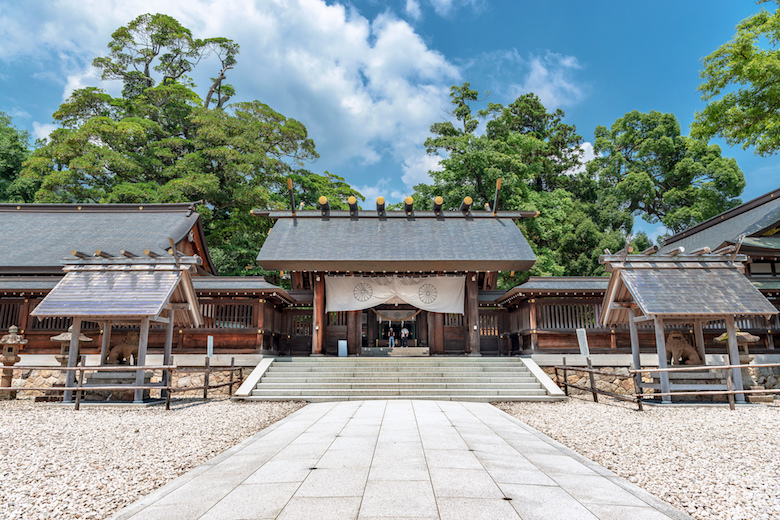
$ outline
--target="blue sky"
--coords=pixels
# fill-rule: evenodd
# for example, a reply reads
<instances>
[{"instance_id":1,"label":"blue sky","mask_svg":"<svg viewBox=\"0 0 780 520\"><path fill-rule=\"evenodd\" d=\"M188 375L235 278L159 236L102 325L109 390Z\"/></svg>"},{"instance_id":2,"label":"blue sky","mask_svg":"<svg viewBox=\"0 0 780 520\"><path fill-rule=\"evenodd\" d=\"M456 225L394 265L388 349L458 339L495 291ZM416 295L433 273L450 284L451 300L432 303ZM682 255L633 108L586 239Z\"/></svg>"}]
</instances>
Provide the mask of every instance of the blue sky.
<instances>
[{"instance_id":1,"label":"blue sky","mask_svg":"<svg viewBox=\"0 0 780 520\"><path fill-rule=\"evenodd\" d=\"M703 109L697 89L702 58L733 37L735 24L762 8L748 0L701 0L642 2L610 1L565 1L409 0L338 3L315 0L169 0L102 0L18 1L0 0L0 109L13 116L15 125L40 138L52 130L51 114L75 87L98 85L118 94L118 83L101 83L90 65L94 57L105 53L111 32L140 14L159 11L177 18L198 37L225 36L242 45L238 64L228 77L239 93L234 100L258 99L306 125L322 157L309 169L340 174L370 199L383 194L391 203L399 200L437 164L422 149L430 124L447 118L449 86L467 81L494 101L506 104L525 92L534 91L549 109L562 108L589 146L596 125L608 126L627 112L656 110L675 113L686 135L695 111ZM762 158L742 149L723 146L725 155L736 158L748 181L742 200L748 200L778 187L778 156ZM217 65L206 61L193 75L201 96ZM637 226L655 235L663 229L637 221Z\"/></svg>"}]
</instances>

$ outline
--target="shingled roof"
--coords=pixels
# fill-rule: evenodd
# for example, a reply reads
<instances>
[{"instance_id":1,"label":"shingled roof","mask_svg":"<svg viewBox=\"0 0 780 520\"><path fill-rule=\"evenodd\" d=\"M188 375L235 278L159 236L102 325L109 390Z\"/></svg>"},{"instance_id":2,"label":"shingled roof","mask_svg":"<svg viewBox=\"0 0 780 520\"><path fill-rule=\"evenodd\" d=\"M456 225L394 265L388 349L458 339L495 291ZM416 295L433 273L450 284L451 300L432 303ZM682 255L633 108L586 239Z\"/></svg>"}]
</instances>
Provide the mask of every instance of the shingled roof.
<instances>
[{"instance_id":1,"label":"shingled roof","mask_svg":"<svg viewBox=\"0 0 780 520\"><path fill-rule=\"evenodd\" d=\"M528 216L524 213L503 213L497 216L487 212L462 213L457 211L445 212L418 212L410 215L402 211L381 213L365 212L358 217L345 212L331 212L325 217L318 211L303 211L293 215L289 213L270 213L277 220L260 250L257 261L264 269L302 271L351 271L355 272L408 271L527 271L537 259L513 219Z\"/></svg>"},{"instance_id":2,"label":"shingled roof","mask_svg":"<svg viewBox=\"0 0 780 520\"><path fill-rule=\"evenodd\" d=\"M178 245L189 238L200 245L194 248L202 258L204 270L212 273L216 272L206 249L200 215L194 211L194 203L177 204L0 204L0 227L3 231L3 245L0 249L0 274L54 274L62 272L61 259L70 255L71 250L78 250L90 254L99 249L118 256L121 248L141 255L146 248L163 255L169 247L169 237Z\"/></svg>"},{"instance_id":3,"label":"shingled roof","mask_svg":"<svg viewBox=\"0 0 780 520\"><path fill-rule=\"evenodd\" d=\"M774 235L778 235L778 230L770 231L780 223L780 188L775 190L718 215L671 237L665 240L658 253L662 255L680 246L684 247L686 251L692 251L704 247L715 250L724 245L735 244L739 235L745 234L749 237L760 237L767 232ZM743 245L743 249L754 246L761 248L777 245L777 241L757 243L753 244L747 241Z\"/></svg>"},{"instance_id":4,"label":"shingled roof","mask_svg":"<svg viewBox=\"0 0 780 520\"><path fill-rule=\"evenodd\" d=\"M645 317L661 316L666 319L717 318L727 315L747 316L756 315L768 317L779 312L750 282L741 271L745 256L740 254L732 261L730 256L718 255L684 256L667 256L629 255L624 258L619 255L601 256L600 262L606 264L606 269L612 273L603 301L600 322L606 326L628 323L629 310L637 306Z\"/></svg>"}]
</instances>

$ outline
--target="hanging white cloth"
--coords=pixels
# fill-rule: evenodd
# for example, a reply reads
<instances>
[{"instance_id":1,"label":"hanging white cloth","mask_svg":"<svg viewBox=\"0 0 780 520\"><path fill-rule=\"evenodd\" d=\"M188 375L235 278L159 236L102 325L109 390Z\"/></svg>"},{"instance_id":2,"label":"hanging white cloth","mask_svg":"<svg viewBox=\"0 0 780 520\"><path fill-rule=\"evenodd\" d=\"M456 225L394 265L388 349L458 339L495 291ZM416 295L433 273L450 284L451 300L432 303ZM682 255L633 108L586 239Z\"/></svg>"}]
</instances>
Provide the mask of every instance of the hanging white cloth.
<instances>
[{"instance_id":1,"label":"hanging white cloth","mask_svg":"<svg viewBox=\"0 0 780 520\"><path fill-rule=\"evenodd\" d=\"M465 301L465 276L400 277L396 276L376 277L341 277L325 276L326 296L326 312L363 310L382 304L397 296L407 303L421 309L432 312L463 314Z\"/></svg>"}]
</instances>

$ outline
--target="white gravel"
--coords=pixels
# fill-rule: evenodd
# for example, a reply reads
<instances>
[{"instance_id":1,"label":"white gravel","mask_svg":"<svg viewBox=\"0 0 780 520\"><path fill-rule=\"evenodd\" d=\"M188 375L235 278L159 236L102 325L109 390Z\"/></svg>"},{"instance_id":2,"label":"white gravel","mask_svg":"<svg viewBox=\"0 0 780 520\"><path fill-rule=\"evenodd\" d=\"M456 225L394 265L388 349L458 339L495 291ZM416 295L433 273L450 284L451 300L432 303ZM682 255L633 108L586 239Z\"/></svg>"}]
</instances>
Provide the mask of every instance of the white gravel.
<instances>
[{"instance_id":1,"label":"white gravel","mask_svg":"<svg viewBox=\"0 0 780 520\"><path fill-rule=\"evenodd\" d=\"M34 404L29 401L0 401L0 519L99 519L104 518L305 405L299 402L270 402L234 403L224 399L203 401L193 400L175 400L171 412L159 407L142 409L84 408L77 412L71 409Z\"/></svg>"},{"instance_id":2,"label":"white gravel","mask_svg":"<svg viewBox=\"0 0 780 520\"><path fill-rule=\"evenodd\" d=\"M597 404L582 398L574 398L558 403L496 403L498 407L588 458L600 464L698 519L759 520L780 519L780 405L744 407L731 412L728 408L645 408L644 412L635 411L636 406L599 396L602 403Z\"/></svg>"}]
</instances>

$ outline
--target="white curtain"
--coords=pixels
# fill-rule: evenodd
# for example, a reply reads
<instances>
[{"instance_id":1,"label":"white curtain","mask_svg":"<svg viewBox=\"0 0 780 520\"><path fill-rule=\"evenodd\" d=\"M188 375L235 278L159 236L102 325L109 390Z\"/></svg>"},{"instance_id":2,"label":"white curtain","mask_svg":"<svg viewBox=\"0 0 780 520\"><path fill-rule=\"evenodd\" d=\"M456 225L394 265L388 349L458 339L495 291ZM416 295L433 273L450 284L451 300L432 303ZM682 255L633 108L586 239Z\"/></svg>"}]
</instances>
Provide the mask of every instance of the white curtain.
<instances>
[{"instance_id":1,"label":"white curtain","mask_svg":"<svg viewBox=\"0 0 780 520\"><path fill-rule=\"evenodd\" d=\"M363 310L382 304L397 296L407 303L421 309L432 312L464 314L465 298L465 276L452 277L442 276L420 277L400 277L396 276L378 277L339 277L325 276L326 294L326 312Z\"/></svg>"}]
</instances>

